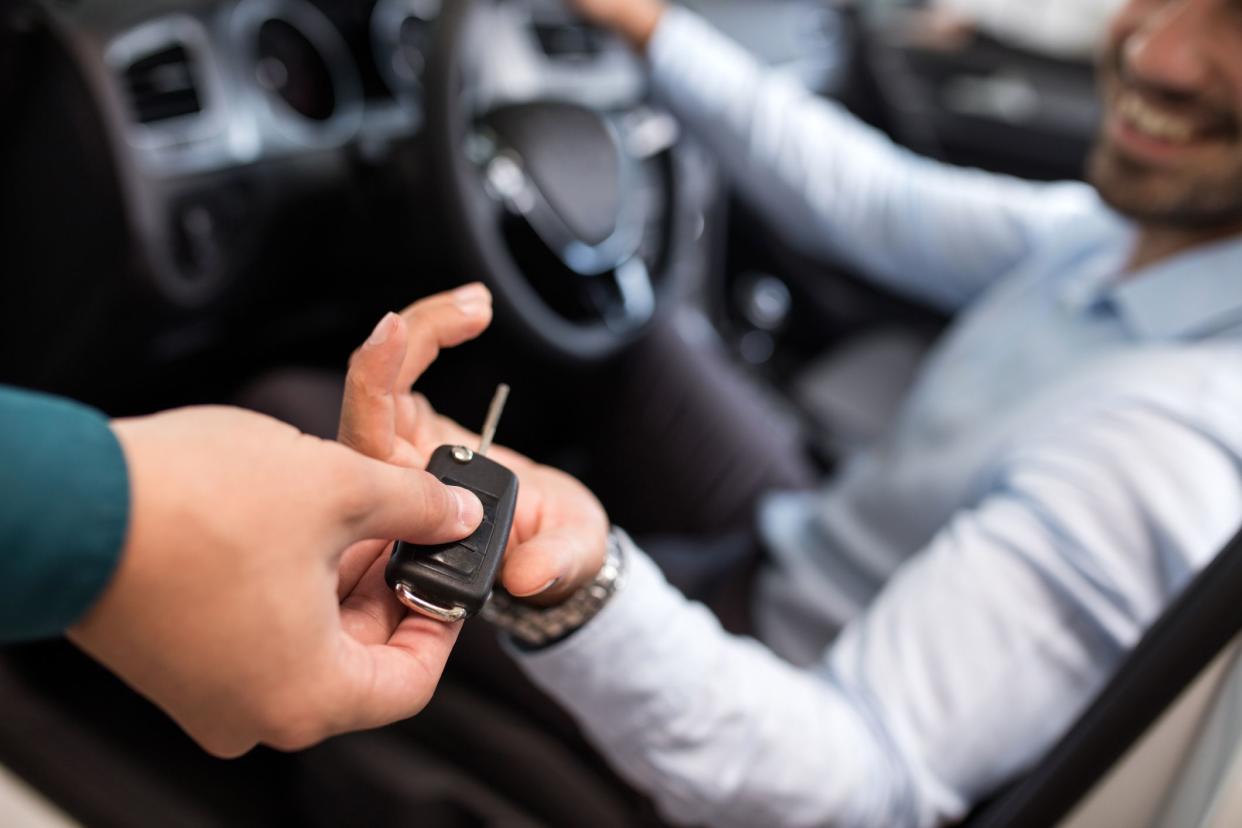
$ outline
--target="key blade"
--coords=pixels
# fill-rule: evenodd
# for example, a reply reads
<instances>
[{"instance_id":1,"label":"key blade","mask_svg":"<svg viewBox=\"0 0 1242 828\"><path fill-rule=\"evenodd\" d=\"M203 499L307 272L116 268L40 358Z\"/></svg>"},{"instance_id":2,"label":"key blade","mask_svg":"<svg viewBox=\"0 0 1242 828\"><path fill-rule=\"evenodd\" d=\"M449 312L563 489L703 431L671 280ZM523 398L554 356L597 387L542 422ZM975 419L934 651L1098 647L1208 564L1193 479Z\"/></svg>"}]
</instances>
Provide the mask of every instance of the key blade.
<instances>
[{"instance_id":1,"label":"key blade","mask_svg":"<svg viewBox=\"0 0 1242 828\"><path fill-rule=\"evenodd\" d=\"M498 386L489 408L482 432L479 448L477 453L486 456L492 445L496 431L510 391L510 387L503 383Z\"/></svg>"}]
</instances>

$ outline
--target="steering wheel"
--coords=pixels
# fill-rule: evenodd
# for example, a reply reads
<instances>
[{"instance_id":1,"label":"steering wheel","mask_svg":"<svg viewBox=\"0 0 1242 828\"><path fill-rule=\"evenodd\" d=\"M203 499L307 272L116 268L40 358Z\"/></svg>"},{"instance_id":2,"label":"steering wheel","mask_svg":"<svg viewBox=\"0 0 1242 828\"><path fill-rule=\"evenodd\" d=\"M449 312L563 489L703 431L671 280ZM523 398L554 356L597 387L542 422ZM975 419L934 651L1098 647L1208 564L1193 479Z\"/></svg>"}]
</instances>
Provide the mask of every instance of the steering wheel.
<instances>
[{"instance_id":1,"label":"steering wheel","mask_svg":"<svg viewBox=\"0 0 1242 828\"><path fill-rule=\"evenodd\" d=\"M460 0L444 4L435 28L424 79L425 127L449 235L461 252L467 272L481 276L492 287L501 320L548 354L575 362L597 362L613 356L642 335L672 295L677 248L691 239L678 229L680 191L674 158L679 129L671 117L645 105L646 76L639 61L618 41L575 23L559 4L526 0Z\"/></svg>"}]
</instances>

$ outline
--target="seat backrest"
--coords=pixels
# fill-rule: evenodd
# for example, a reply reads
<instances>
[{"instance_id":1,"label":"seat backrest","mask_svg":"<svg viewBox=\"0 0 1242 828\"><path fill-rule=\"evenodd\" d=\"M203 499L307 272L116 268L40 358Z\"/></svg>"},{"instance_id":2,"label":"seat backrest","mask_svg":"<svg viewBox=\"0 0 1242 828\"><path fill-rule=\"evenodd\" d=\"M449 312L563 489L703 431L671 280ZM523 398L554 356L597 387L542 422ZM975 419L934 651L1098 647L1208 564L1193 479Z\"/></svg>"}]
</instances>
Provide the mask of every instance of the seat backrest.
<instances>
[{"instance_id":1,"label":"seat backrest","mask_svg":"<svg viewBox=\"0 0 1242 828\"><path fill-rule=\"evenodd\" d=\"M1236 828L1242 824L1242 659L1235 657L1214 700L1210 714L1201 723L1193 749L1188 755L1175 786L1170 789L1159 822L1159 828Z\"/></svg>"},{"instance_id":2,"label":"seat backrest","mask_svg":"<svg viewBox=\"0 0 1242 828\"><path fill-rule=\"evenodd\" d=\"M1208 669L1215 665L1219 674L1227 671L1228 659L1221 656L1242 630L1242 532L1238 533L1158 619L1097 698L1064 737L1031 772L978 811L965 824L972 828L1047 828L1062 823L1115 766ZM1199 713L1205 708L1222 676L1209 677L1200 693ZM1149 811L1138 824L1151 823L1159 814ZM1163 804L1151 803L1157 811Z\"/></svg>"}]
</instances>

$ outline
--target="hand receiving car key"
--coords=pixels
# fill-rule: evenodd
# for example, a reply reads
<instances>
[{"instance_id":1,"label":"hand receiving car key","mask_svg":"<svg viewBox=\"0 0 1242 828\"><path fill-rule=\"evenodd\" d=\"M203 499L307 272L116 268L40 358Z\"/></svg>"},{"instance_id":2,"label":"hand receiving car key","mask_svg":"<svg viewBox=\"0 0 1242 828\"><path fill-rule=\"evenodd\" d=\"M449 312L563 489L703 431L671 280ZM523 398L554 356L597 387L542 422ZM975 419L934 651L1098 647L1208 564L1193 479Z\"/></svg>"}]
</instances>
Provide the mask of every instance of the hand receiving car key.
<instances>
[{"instance_id":1,"label":"hand receiving car key","mask_svg":"<svg viewBox=\"0 0 1242 828\"><path fill-rule=\"evenodd\" d=\"M396 543L385 572L386 581L404 605L413 610L441 621L458 621L479 612L491 594L509 537L517 501L518 480L512 471L487 458L510 388L502 383L498 388L489 410L478 449L474 450L462 445L443 445L432 454L427 471L445 483L470 490L478 496L484 508L484 519L474 534L458 542L432 546L419 546L403 542Z\"/></svg>"},{"instance_id":2,"label":"hand receiving car key","mask_svg":"<svg viewBox=\"0 0 1242 828\"><path fill-rule=\"evenodd\" d=\"M499 563L499 583L513 597L543 605L556 605L593 578L604 561L609 522L598 500L573 477L499 446L485 448L476 435L435 412L424 397L409 390L442 349L478 336L491 320L490 295L482 285L470 285L453 292L423 299L392 319L389 333L378 342L367 342L352 356L338 439L356 450L389 463L422 469L430 467L439 446L484 447L486 456L521 480L505 551L503 527L493 526L489 542L504 556ZM379 620L374 634L398 624L427 623L427 615L412 614L402 621L406 609L385 581L386 565L392 560L349 555L341 562L341 584L362 583L362 588L354 589L350 600L359 605L355 617L371 616ZM474 491L472 479L446 474L452 483ZM450 456L446 468L459 472L468 468ZM472 449L473 465L481 452Z\"/></svg>"}]
</instances>

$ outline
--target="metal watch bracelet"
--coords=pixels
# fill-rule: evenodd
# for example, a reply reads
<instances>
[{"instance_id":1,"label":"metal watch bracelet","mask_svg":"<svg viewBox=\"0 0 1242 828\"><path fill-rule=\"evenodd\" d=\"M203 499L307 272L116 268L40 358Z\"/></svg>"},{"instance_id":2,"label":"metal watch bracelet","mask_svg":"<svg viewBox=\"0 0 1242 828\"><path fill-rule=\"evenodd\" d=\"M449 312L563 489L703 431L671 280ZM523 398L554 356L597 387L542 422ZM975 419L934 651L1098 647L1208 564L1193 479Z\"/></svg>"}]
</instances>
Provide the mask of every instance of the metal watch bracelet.
<instances>
[{"instance_id":1,"label":"metal watch bracelet","mask_svg":"<svg viewBox=\"0 0 1242 828\"><path fill-rule=\"evenodd\" d=\"M610 532L605 560L595 578L571 595L561 604L550 607L539 607L516 599L498 586L481 612L481 617L509 635L524 649L538 649L550 646L564 640L594 618L623 584L625 576L625 559L615 532Z\"/></svg>"}]
</instances>

